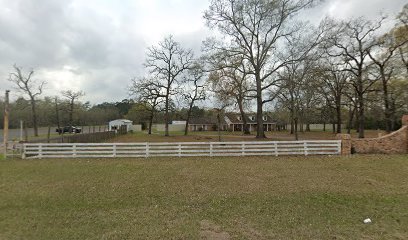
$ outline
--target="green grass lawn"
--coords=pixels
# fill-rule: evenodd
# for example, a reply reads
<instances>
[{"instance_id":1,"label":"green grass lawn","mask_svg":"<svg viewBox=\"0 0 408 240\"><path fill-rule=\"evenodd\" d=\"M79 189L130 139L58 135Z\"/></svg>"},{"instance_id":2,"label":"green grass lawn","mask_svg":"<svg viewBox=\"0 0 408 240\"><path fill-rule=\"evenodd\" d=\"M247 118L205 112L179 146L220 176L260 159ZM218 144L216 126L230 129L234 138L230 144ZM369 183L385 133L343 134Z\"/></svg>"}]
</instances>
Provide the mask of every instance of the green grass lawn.
<instances>
[{"instance_id":1,"label":"green grass lawn","mask_svg":"<svg viewBox=\"0 0 408 240\"><path fill-rule=\"evenodd\" d=\"M408 155L360 155L348 157L333 156L317 157L255 157L193 158L110 159L5 160L0 161L0 239L408 239ZM372 219L373 224L363 224L363 220L368 217Z\"/></svg>"}]
</instances>

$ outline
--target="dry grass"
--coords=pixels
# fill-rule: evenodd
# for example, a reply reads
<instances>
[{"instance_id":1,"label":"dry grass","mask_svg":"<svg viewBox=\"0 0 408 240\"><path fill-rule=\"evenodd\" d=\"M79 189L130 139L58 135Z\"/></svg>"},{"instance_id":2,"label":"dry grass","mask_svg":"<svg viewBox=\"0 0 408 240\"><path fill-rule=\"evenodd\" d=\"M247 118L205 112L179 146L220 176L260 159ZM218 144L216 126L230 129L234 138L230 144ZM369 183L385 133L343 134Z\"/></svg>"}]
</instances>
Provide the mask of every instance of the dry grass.
<instances>
[{"instance_id":1,"label":"dry grass","mask_svg":"<svg viewBox=\"0 0 408 240\"><path fill-rule=\"evenodd\" d=\"M68 159L17 161L0 161L0 239L199 239L408 239L408 160L407 155L360 155L348 157L335 156L313 157L174 158L130 159ZM373 224L362 224L363 219L369 217L373 220Z\"/></svg>"}]
</instances>

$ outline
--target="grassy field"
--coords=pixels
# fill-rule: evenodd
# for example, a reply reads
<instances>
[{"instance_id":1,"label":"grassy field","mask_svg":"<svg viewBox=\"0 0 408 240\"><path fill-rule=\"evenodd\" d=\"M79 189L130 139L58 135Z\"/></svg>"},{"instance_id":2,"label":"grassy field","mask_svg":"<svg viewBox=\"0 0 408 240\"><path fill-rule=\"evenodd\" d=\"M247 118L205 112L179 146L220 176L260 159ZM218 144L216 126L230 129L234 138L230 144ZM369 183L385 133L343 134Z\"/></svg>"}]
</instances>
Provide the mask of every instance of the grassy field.
<instances>
[{"instance_id":1,"label":"grassy field","mask_svg":"<svg viewBox=\"0 0 408 240\"><path fill-rule=\"evenodd\" d=\"M216 158L88 159L77 160L73 159L0 161L0 239L408 239L408 155L360 155L348 157L333 156L317 157L276 157ZM363 220L368 217L372 219L373 224L363 224Z\"/></svg>"},{"instance_id":2,"label":"grassy field","mask_svg":"<svg viewBox=\"0 0 408 240\"><path fill-rule=\"evenodd\" d=\"M164 137L164 132L157 132L149 136L146 132L138 132L117 137L109 142L159 142L200 141L218 141L218 132L212 131L204 131L200 132L190 132L188 136L184 136L184 132L171 132L169 137ZM294 140L294 135L289 133L288 131L278 131L274 132L266 132L267 139L255 139L255 133L253 131L251 135L244 135L240 132L221 132L221 137L222 141L252 141L256 140L267 141L271 141ZM337 136L330 131L313 131L311 132L307 132L299 133L299 140L333 140ZM378 133L384 133L383 131L371 130L367 130L365 136L368 138L378 137ZM354 130L351 135L356 138L358 134Z\"/></svg>"}]
</instances>

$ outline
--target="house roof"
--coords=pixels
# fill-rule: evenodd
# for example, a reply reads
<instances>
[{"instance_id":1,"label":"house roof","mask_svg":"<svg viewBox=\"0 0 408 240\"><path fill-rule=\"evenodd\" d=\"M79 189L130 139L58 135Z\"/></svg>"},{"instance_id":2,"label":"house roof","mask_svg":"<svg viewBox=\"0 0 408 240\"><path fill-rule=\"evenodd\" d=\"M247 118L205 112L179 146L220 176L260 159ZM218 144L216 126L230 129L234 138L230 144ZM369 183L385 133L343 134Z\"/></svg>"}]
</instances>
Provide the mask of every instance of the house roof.
<instances>
[{"instance_id":1,"label":"house roof","mask_svg":"<svg viewBox=\"0 0 408 240\"><path fill-rule=\"evenodd\" d=\"M189 124L195 124L212 125L217 125L218 123L217 117L215 116L206 116L208 117L192 118L190 119ZM224 119L221 119L221 124L225 124L225 123Z\"/></svg>"},{"instance_id":2,"label":"house roof","mask_svg":"<svg viewBox=\"0 0 408 240\"><path fill-rule=\"evenodd\" d=\"M110 123L115 122L120 122L129 123L133 123L133 121L126 119L118 119L110 121Z\"/></svg>"}]
</instances>

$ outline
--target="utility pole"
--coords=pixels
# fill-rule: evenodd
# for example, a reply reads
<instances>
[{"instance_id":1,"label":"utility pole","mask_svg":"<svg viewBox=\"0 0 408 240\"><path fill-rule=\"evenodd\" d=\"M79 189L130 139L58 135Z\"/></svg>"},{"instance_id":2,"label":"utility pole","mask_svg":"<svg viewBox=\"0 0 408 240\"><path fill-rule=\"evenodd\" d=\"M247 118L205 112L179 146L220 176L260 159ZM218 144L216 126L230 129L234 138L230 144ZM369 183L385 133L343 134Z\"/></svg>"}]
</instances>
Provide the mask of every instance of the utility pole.
<instances>
[{"instance_id":1,"label":"utility pole","mask_svg":"<svg viewBox=\"0 0 408 240\"><path fill-rule=\"evenodd\" d=\"M8 140L9 116L9 90L6 90L5 95L5 100L4 117L4 129L3 133L4 147L4 159L8 158L7 157Z\"/></svg>"}]
</instances>

